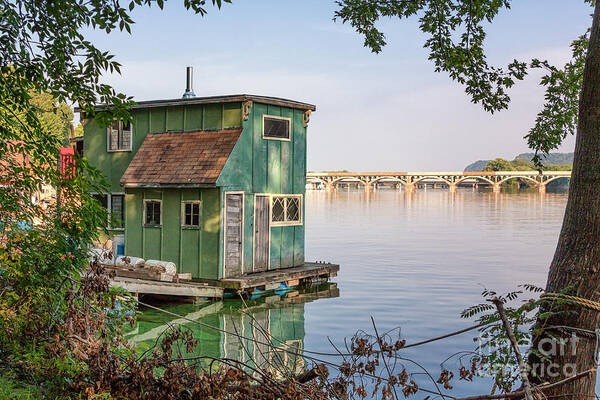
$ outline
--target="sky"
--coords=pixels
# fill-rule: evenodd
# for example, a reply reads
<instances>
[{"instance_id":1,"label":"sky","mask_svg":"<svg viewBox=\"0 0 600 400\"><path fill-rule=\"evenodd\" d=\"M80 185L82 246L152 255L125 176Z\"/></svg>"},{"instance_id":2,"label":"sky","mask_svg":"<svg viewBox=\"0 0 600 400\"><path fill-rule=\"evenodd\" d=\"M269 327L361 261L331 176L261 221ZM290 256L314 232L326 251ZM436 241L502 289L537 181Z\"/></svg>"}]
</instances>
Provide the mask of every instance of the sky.
<instances>
[{"instance_id":1,"label":"sky","mask_svg":"<svg viewBox=\"0 0 600 400\"><path fill-rule=\"evenodd\" d=\"M90 38L102 49L111 51L123 66L121 75L106 75L104 81L137 100L180 98L185 88L185 66L194 66L194 90L197 96L206 96L244 93L280 97L316 104L308 129L308 170L396 171L459 171L472 161L501 157L509 159L529 149L524 138L543 104L544 91L539 85L540 73L534 73L511 89L512 102L509 110L491 115L469 99L461 85L454 82L444 73L436 73L423 46L426 37L420 32L416 20L383 20L380 25L389 43L379 55L363 47L363 39L347 25L332 20L336 6L334 0L234 0L219 10L209 6L207 15L202 17L184 9L182 0L166 1L165 10L142 8L134 10L132 34L90 32ZM536 57L561 65L570 58L569 44L591 24L591 8L581 0L514 0L511 10L503 11L489 28L486 43L488 58L493 64L504 65L514 59L526 60ZM573 152L575 138L569 137L558 151Z\"/></svg>"}]
</instances>

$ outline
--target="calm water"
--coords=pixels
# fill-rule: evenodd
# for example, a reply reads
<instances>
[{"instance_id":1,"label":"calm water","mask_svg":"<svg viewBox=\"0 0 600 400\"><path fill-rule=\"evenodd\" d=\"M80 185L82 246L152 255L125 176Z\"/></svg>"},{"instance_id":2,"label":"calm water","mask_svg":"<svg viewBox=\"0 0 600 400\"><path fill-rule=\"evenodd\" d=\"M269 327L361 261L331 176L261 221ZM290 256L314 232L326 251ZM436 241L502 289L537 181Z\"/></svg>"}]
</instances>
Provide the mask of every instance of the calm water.
<instances>
[{"instance_id":1,"label":"calm water","mask_svg":"<svg viewBox=\"0 0 600 400\"><path fill-rule=\"evenodd\" d=\"M510 193L494 194L459 190L456 194L430 189L409 194L393 191L380 191L369 194L359 191L341 191L331 194L320 191L309 191L306 196L306 260L338 262L342 270L334 281L338 287L322 285L305 293L293 293L288 297L275 296L245 303L233 300L201 306L176 305L165 308L173 312L242 336L251 336L278 346L284 341L287 346L325 352L333 351L329 338L337 345L360 329L371 330L370 316L374 317L381 331L398 328L409 343L433 337L471 325L471 321L459 319L460 310L481 301L481 289L510 290L523 283L543 285L558 237L567 198L566 194ZM276 367L281 364L299 371L305 363L283 352L269 355L262 345L237 340L235 335L227 334L171 317L150 310L143 313L130 338L143 346L152 343L169 323L184 323L202 340L197 354L263 360ZM439 374L440 362L458 351L473 350L473 334L466 334L404 351L406 356L417 361L435 374ZM489 383L481 381L468 385L456 385L453 396L489 392ZM416 373L419 368L407 364Z\"/></svg>"}]
</instances>

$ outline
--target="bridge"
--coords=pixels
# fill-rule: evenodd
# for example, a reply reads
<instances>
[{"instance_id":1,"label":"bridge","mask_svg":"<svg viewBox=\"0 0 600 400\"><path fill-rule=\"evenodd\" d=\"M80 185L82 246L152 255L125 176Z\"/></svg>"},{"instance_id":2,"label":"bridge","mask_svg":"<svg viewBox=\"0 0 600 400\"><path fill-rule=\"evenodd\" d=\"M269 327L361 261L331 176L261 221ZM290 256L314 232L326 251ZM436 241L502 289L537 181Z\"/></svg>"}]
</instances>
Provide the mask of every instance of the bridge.
<instances>
[{"instance_id":1,"label":"bridge","mask_svg":"<svg viewBox=\"0 0 600 400\"><path fill-rule=\"evenodd\" d=\"M501 184L514 179L520 179L532 183L541 192L545 192L547 184L560 178L570 178L571 171L484 171L480 172L311 172L307 173L307 182L316 185L322 185L326 190L331 191L335 190L338 184L355 184L364 186L365 191L371 191L380 184L394 184L398 189L401 185L406 192L414 191L418 185L433 184L441 184L448 187L451 192L455 192L458 186L470 184L476 186L480 184L490 186L495 193L499 192Z\"/></svg>"}]
</instances>

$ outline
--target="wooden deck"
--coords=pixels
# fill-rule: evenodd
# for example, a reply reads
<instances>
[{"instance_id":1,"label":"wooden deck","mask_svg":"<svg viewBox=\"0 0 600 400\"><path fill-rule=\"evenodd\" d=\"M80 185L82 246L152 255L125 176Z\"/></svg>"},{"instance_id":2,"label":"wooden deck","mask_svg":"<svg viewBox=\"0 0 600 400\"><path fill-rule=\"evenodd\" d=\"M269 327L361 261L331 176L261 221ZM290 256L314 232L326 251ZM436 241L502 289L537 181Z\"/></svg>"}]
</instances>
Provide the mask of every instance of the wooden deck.
<instances>
[{"instance_id":1,"label":"wooden deck","mask_svg":"<svg viewBox=\"0 0 600 400\"><path fill-rule=\"evenodd\" d=\"M298 267L286 268L251 274L233 278L227 278L219 281L215 281L214 284L226 289L245 291L249 291L254 289L265 290L270 290L279 288L281 283L291 286L296 286L304 281L315 278L322 278L326 279L336 276L339 269L339 265L327 263L307 263Z\"/></svg>"},{"instance_id":2,"label":"wooden deck","mask_svg":"<svg viewBox=\"0 0 600 400\"><path fill-rule=\"evenodd\" d=\"M192 298L195 302L206 298L215 299L219 299L223 297L224 288L198 283L184 283L166 282L132 278L117 276L111 282L111 286L122 288L136 295L147 294Z\"/></svg>"}]
</instances>

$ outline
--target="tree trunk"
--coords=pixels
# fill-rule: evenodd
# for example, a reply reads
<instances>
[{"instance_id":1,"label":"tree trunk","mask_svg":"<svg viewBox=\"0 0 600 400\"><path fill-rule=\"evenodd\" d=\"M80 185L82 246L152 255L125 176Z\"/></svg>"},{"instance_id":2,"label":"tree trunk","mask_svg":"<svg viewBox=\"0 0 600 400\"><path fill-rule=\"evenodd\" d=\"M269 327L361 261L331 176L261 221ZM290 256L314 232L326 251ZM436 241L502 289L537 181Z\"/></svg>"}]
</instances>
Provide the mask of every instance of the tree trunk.
<instances>
[{"instance_id":1,"label":"tree trunk","mask_svg":"<svg viewBox=\"0 0 600 400\"><path fill-rule=\"evenodd\" d=\"M549 272L546 290L550 292L561 292L600 302L600 97L600 0L595 6L587 58L585 66L582 91L579 103L579 116L573 168L568 200L562 228L557 247ZM529 359L533 382L554 382L575 373L582 372L595 367L596 340L594 336L579 335L576 342L572 338L571 333L552 331L557 337L571 340L562 346L554 341L545 333L534 340L534 347L538 349L542 346L550 359L542 362L535 355ZM593 331L600 326L600 312L572 304L558 307L554 304L553 310L571 310L575 313L554 315L547 321L537 321L541 325L552 326L561 325L580 328ZM583 378L551 389L544 393L549 397L559 396L563 399L580 399L593 398L595 394L596 373L592 373Z\"/></svg>"}]
</instances>

